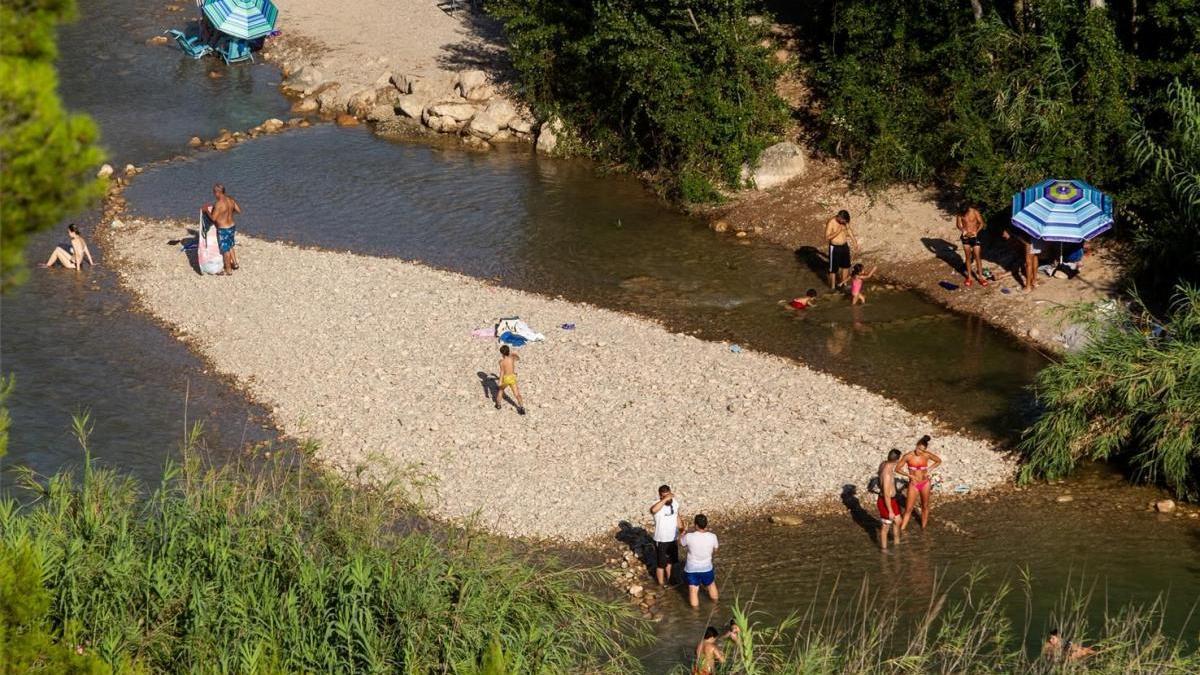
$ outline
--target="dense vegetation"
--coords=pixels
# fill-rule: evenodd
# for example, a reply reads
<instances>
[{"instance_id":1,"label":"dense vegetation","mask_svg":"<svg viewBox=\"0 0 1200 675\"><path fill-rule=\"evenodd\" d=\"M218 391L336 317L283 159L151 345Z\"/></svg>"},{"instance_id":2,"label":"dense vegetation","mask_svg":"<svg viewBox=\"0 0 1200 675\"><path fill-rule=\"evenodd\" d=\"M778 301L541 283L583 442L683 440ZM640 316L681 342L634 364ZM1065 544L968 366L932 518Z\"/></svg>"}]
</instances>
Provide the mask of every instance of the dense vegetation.
<instances>
[{"instance_id":1,"label":"dense vegetation","mask_svg":"<svg viewBox=\"0 0 1200 675\"><path fill-rule=\"evenodd\" d=\"M1024 574L1017 587L1024 593L1026 608L1024 626L1016 626L1005 609L1014 586L1005 583L995 590L982 591L983 572L977 571L942 589L934 589L927 601L928 613L922 620L909 625L896 607L863 586L851 603L839 602L833 595L776 625L759 625L736 605L733 612L742 634L739 645L726 641L727 666L716 672L758 675L778 673L800 674L1029 673L1186 673L1200 668L1200 649L1164 634L1160 623L1163 607L1159 602L1144 607L1126 606L1106 616L1103 626L1092 626L1087 617L1097 602L1083 586L1066 589L1052 614L1045 619L1031 620L1032 582ZM1064 653L1037 649L1051 628L1057 628L1065 639L1093 648L1096 654L1076 661L1063 658ZM675 673L691 672L681 667Z\"/></svg>"},{"instance_id":2,"label":"dense vegetation","mask_svg":"<svg viewBox=\"0 0 1200 675\"><path fill-rule=\"evenodd\" d=\"M1138 479L1165 484L1182 498L1200 498L1200 290L1181 287L1163 325L1145 307L1132 312L1118 309L1091 319L1096 336L1088 345L1039 373L1036 387L1046 411L1027 432L1021 446L1030 460L1023 468L1023 478L1040 477L1057 478L1068 474L1081 459L1117 461L1129 465Z\"/></svg>"},{"instance_id":3,"label":"dense vegetation","mask_svg":"<svg viewBox=\"0 0 1200 675\"><path fill-rule=\"evenodd\" d=\"M639 635L626 602L609 603L583 590L591 574L515 556L509 543L472 532L420 528L402 491L378 485L357 485L277 459L254 475L238 469L202 470L192 459L169 471L153 495L141 495L132 480L86 462L79 481L64 471L45 481L23 478L38 499L25 507L10 498L0 501L0 549L20 554L19 563L43 582L50 598L48 622L67 645L79 645L116 670L238 672L411 672L500 673L601 671L627 672L632 665L621 635ZM77 433L86 440L87 420L78 421Z\"/></svg>"},{"instance_id":4,"label":"dense vegetation","mask_svg":"<svg viewBox=\"0 0 1200 675\"><path fill-rule=\"evenodd\" d=\"M4 165L0 175L0 291L11 288L25 273L23 253L28 234L50 227L65 216L80 209L101 195L104 184L92 175L104 157L94 145L98 132L89 117L66 114L57 93L55 32L59 23L74 18L75 0L7 0L0 4L0 164Z\"/></svg>"},{"instance_id":5,"label":"dense vegetation","mask_svg":"<svg viewBox=\"0 0 1200 675\"><path fill-rule=\"evenodd\" d=\"M768 22L751 19L751 0L590 0L579 2L548 0L490 0L485 7L503 23L521 92L542 117L560 116L574 133L578 151L655 174L673 195L692 202L715 198L714 186L736 186L742 164L752 163L777 134L786 118L784 106L773 89L780 69L761 42L767 36Z\"/></svg>"}]
</instances>

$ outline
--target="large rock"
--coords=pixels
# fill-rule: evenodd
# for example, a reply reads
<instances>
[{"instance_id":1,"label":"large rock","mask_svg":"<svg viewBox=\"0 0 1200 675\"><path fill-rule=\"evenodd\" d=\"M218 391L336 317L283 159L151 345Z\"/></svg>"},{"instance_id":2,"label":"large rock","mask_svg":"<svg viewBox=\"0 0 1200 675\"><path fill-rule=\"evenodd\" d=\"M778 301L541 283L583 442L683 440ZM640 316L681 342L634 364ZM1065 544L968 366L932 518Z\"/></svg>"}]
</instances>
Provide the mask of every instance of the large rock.
<instances>
[{"instance_id":1,"label":"large rock","mask_svg":"<svg viewBox=\"0 0 1200 675\"><path fill-rule=\"evenodd\" d=\"M477 107L468 103L442 102L433 105L427 108L427 112L430 116L447 117L459 122L465 123L475 116L478 111Z\"/></svg>"},{"instance_id":2,"label":"large rock","mask_svg":"<svg viewBox=\"0 0 1200 675\"><path fill-rule=\"evenodd\" d=\"M554 154L558 148L560 137L566 127L559 118L555 117L542 124L538 132L536 144L536 150L544 154Z\"/></svg>"},{"instance_id":3,"label":"large rock","mask_svg":"<svg viewBox=\"0 0 1200 675\"><path fill-rule=\"evenodd\" d=\"M401 99L403 95L398 90L391 86L377 88L375 98L376 105L386 105L394 107Z\"/></svg>"},{"instance_id":4,"label":"large rock","mask_svg":"<svg viewBox=\"0 0 1200 675\"><path fill-rule=\"evenodd\" d=\"M481 111L472 118L467 128L468 132L477 138L490 139L498 134L516 114L515 109L511 103L504 99L495 99Z\"/></svg>"},{"instance_id":5,"label":"large rock","mask_svg":"<svg viewBox=\"0 0 1200 675\"><path fill-rule=\"evenodd\" d=\"M315 113L320 108L316 100L312 98L302 98L294 103L291 108L292 112L303 114Z\"/></svg>"},{"instance_id":6,"label":"large rock","mask_svg":"<svg viewBox=\"0 0 1200 675\"><path fill-rule=\"evenodd\" d=\"M804 150L795 143L785 141L772 146L763 151L753 169L745 165L742 170L742 179L758 190L765 190L785 183L804 174L808 168Z\"/></svg>"},{"instance_id":7,"label":"large rock","mask_svg":"<svg viewBox=\"0 0 1200 675\"><path fill-rule=\"evenodd\" d=\"M489 100L496 96L497 92L494 86L488 83L472 88L462 95L468 100L476 102L484 102Z\"/></svg>"},{"instance_id":8,"label":"large rock","mask_svg":"<svg viewBox=\"0 0 1200 675\"><path fill-rule=\"evenodd\" d=\"M276 133L284 128L284 123L282 120L275 118L271 118L264 121L260 126L263 132L268 133Z\"/></svg>"},{"instance_id":9,"label":"large rock","mask_svg":"<svg viewBox=\"0 0 1200 675\"><path fill-rule=\"evenodd\" d=\"M315 66L307 65L302 67L290 75L281 86L286 90L298 91L306 94L311 92L321 85L324 81L324 76Z\"/></svg>"},{"instance_id":10,"label":"large rock","mask_svg":"<svg viewBox=\"0 0 1200 675\"><path fill-rule=\"evenodd\" d=\"M1155 510L1160 513L1170 513L1176 510L1176 503L1171 499L1163 499L1155 502Z\"/></svg>"},{"instance_id":11,"label":"large rock","mask_svg":"<svg viewBox=\"0 0 1200 675\"><path fill-rule=\"evenodd\" d=\"M408 117L419 120L422 120L422 114L426 107L427 101L423 96L410 94L401 94L394 107L400 113Z\"/></svg>"},{"instance_id":12,"label":"large rock","mask_svg":"<svg viewBox=\"0 0 1200 675\"><path fill-rule=\"evenodd\" d=\"M536 123L532 117L525 114L519 114L508 122L508 127L513 131L520 134L532 134Z\"/></svg>"},{"instance_id":13,"label":"large rock","mask_svg":"<svg viewBox=\"0 0 1200 675\"><path fill-rule=\"evenodd\" d=\"M392 79L395 85L398 81L397 88L401 93L423 96L427 100L455 97L456 79L452 74L441 74L428 77L422 77L410 75Z\"/></svg>"},{"instance_id":14,"label":"large rock","mask_svg":"<svg viewBox=\"0 0 1200 675\"><path fill-rule=\"evenodd\" d=\"M346 107L347 111L358 117L364 117L374 106L376 102L376 92L374 88L365 88L356 91L349 96Z\"/></svg>"},{"instance_id":15,"label":"large rock","mask_svg":"<svg viewBox=\"0 0 1200 675\"><path fill-rule=\"evenodd\" d=\"M346 108L345 106L347 97L338 84L333 84L320 91L316 96L318 107L321 112L334 115L345 112Z\"/></svg>"},{"instance_id":16,"label":"large rock","mask_svg":"<svg viewBox=\"0 0 1200 675\"><path fill-rule=\"evenodd\" d=\"M488 83L488 78L486 73L481 70L466 70L458 73L454 86L456 91L465 98L472 91Z\"/></svg>"},{"instance_id":17,"label":"large rock","mask_svg":"<svg viewBox=\"0 0 1200 675\"><path fill-rule=\"evenodd\" d=\"M396 117L395 107L387 104L375 104L365 115L365 119L370 122L381 122L389 120Z\"/></svg>"},{"instance_id":18,"label":"large rock","mask_svg":"<svg viewBox=\"0 0 1200 675\"><path fill-rule=\"evenodd\" d=\"M100 179L111 177L114 173L114 169L111 165L106 163L101 166L97 173L97 178L102 178Z\"/></svg>"}]
</instances>

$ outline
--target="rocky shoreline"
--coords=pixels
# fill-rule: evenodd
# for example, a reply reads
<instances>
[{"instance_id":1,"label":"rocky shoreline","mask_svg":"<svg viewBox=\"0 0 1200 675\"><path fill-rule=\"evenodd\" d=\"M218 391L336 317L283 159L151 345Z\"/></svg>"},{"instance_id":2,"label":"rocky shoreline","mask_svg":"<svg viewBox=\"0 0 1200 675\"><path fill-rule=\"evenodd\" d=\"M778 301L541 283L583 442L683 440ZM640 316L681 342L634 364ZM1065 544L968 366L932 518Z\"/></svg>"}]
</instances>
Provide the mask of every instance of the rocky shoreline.
<instances>
[{"instance_id":1,"label":"rocky shoreline","mask_svg":"<svg viewBox=\"0 0 1200 675\"><path fill-rule=\"evenodd\" d=\"M303 249L246 237L239 239L244 269L232 278L199 277L167 241L185 235L185 223L116 222L108 234L123 282L147 309L269 409L286 435L320 442L319 459L331 467L384 480L413 472L436 478L435 514L453 521L470 521L503 534L570 541L586 541L626 521L639 524L654 486L670 481L693 508L732 513L781 504L811 504L835 499L847 482L863 486L884 452L930 431L947 462L942 479L978 491L1010 481L1013 463L985 442L941 432L934 421L908 413L892 401L785 360L671 333L654 322L588 306L496 287L474 279L402 261ZM515 313L549 335L547 342L527 347L520 371L532 412L522 419L510 409L495 412L484 394L497 357L495 341L471 338L471 330ZM568 322L579 326L572 332L555 327Z\"/></svg>"}]
</instances>

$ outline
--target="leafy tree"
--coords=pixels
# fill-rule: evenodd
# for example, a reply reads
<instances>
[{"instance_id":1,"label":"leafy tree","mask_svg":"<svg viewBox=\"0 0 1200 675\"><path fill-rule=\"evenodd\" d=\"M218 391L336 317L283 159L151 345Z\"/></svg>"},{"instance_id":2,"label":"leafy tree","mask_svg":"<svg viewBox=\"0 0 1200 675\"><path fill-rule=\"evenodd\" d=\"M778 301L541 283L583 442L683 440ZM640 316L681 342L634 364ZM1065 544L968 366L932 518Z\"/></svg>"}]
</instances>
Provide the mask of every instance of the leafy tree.
<instances>
[{"instance_id":1,"label":"leafy tree","mask_svg":"<svg viewBox=\"0 0 1200 675\"><path fill-rule=\"evenodd\" d=\"M1077 462L1086 459L1126 462L1139 480L1167 485L1180 497L1193 498L1200 496L1200 288L1180 287L1166 321L1161 325L1146 309L1093 319L1094 338L1086 347L1038 373L1036 389L1045 412L1027 432L1020 446L1028 458L1020 478L1060 478L1073 470Z\"/></svg>"},{"instance_id":2,"label":"leafy tree","mask_svg":"<svg viewBox=\"0 0 1200 675\"><path fill-rule=\"evenodd\" d=\"M785 108L774 89L779 69L762 42L767 36L768 22L750 17L751 0L592 0L588 2L562 2L555 0L492 0L486 7L504 25L517 78L525 96L543 116L559 115L583 140L577 150L642 171L656 172L672 193L692 202L715 198L714 184L737 185L742 164L752 162L777 134L786 118Z\"/></svg>"},{"instance_id":3,"label":"leafy tree","mask_svg":"<svg viewBox=\"0 0 1200 675\"><path fill-rule=\"evenodd\" d=\"M7 290L21 281L25 274L23 252L28 235L48 227L102 195L105 184L91 175L104 157L94 144L97 138L96 126L86 116L66 114L57 93L55 30L58 24L74 17L75 0L7 0L0 4L0 164L4 165L0 175L0 290Z\"/></svg>"}]
</instances>

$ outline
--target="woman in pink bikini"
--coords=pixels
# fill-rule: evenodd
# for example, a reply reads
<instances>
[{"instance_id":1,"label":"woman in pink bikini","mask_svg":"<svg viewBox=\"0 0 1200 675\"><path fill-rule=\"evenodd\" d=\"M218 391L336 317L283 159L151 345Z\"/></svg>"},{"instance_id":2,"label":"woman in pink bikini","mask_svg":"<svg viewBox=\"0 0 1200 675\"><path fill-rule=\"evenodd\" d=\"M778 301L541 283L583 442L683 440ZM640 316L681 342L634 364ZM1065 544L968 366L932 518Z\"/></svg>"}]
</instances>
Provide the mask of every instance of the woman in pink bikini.
<instances>
[{"instance_id":1,"label":"woman in pink bikini","mask_svg":"<svg viewBox=\"0 0 1200 675\"><path fill-rule=\"evenodd\" d=\"M932 484L931 471L942 463L941 458L929 451L928 446L931 439L930 435L924 435L918 440L915 449L903 455L897 463L895 473L909 479L905 510L901 523L901 530L906 529L919 496L921 511L921 528L926 529L930 508L930 495Z\"/></svg>"}]
</instances>

